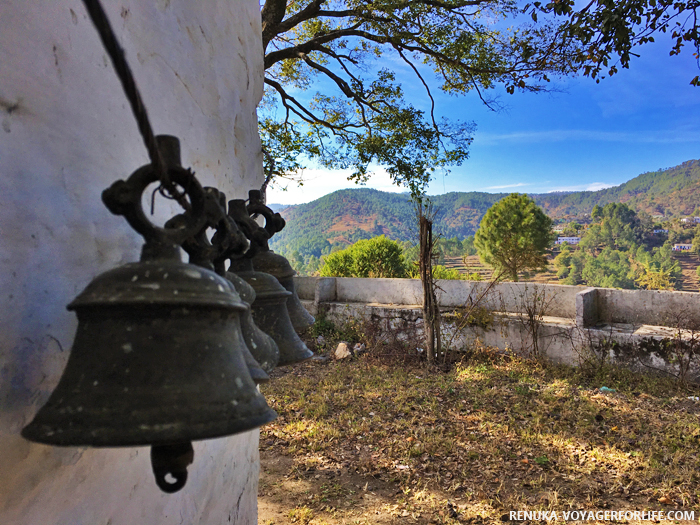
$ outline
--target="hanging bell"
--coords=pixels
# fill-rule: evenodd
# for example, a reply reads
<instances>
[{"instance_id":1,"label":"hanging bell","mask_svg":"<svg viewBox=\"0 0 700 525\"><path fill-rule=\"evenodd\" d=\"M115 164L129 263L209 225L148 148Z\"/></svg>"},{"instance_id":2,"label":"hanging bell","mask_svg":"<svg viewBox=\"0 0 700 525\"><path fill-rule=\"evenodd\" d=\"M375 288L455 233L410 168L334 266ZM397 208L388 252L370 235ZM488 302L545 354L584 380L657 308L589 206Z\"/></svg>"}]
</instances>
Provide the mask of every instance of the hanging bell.
<instances>
[{"instance_id":1,"label":"hanging bell","mask_svg":"<svg viewBox=\"0 0 700 525\"><path fill-rule=\"evenodd\" d=\"M186 466L194 460L190 441L219 437L254 429L276 417L252 381L240 350L245 346L239 320L248 307L239 298L230 282L211 271L181 262L178 244L201 230L204 193L191 172L179 166L179 145L175 137L158 137L170 180L182 187L189 198L192 210L190 222L176 231L154 227L146 218L141 207L142 194L147 186L160 180L151 165L140 168L126 181L119 181L103 193L103 199L112 213L123 215L146 240L140 262L128 264L99 275L67 308L76 312L79 323L73 347L60 381L46 403L21 433L26 439L50 445L111 447L152 445L152 465L158 486L166 492L175 492L184 486L187 476Z\"/></svg>"},{"instance_id":2,"label":"hanging bell","mask_svg":"<svg viewBox=\"0 0 700 525\"><path fill-rule=\"evenodd\" d=\"M277 365L280 359L280 351L274 339L264 332L256 325L251 312L250 308L241 317L241 328L244 339L252 355L264 371L270 373ZM236 274L229 271L225 275L228 280L232 283L239 295L242 301L249 305L251 308L256 298L256 292L249 284Z\"/></svg>"},{"instance_id":3,"label":"hanging bell","mask_svg":"<svg viewBox=\"0 0 700 525\"><path fill-rule=\"evenodd\" d=\"M285 289L292 293L287 302L290 319L296 331L302 331L312 326L315 321L314 317L304 308L297 294L293 278L296 273L287 259L281 255L274 253L268 246L266 250L263 246L252 259L255 270L273 275ZM271 236L284 228L285 221L279 214L274 212L262 202L261 191L252 189L249 193L249 203L246 209L250 215L257 213L263 216L266 220L265 229Z\"/></svg>"},{"instance_id":4,"label":"hanging bell","mask_svg":"<svg viewBox=\"0 0 700 525\"><path fill-rule=\"evenodd\" d=\"M182 245L189 256L190 263L216 272L220 276L225 277L223 262L230 255L244 253L249 246L249 242L233 221L226 215L225 206L225 195L214 188L208 187L205 190L205 202L204 211L206 218L204 227L195 235L185 240ZM251 318L249 302L244 302L248 308L240 316L241 329L245 343L240 349L251 377L256 385L269 381L269 376L252 353L251 344L255 345L255 341L250 341L248 337L250 330L245 330ZM174 217L165 223L165 227L171 229L178 229L188 222L188 214L184 213ZM215 228L215 232L210 243L205 232L210 228ZM221 205L221 197L223 197L223 209ZM269 369L274 369L274 363Z\"/></svg>"},{"instance_id":5,"label":"hanging bell","mask_svg":"<svg viewBox=\"0 0 700 525\"><path fill-rule=\"evenodd\" d=\"M287 291L291 293L287 301L287 307L289 312L289 316L293 326L296 331L302 331L312 326L315 321L314 317L304 308L297 294L293 278L296 272L291 266L288 260L284 257L271 251L259 251L252 259L253 266L255 270L273 275Z\"/></svg>"},{"instance_id":6,"label":"hanging bell","mask_svg":"<svg viewBox=\"0 0 700 525\"><path fill-rule=\"evenodd\" d=\"M279 350L279 359L278 366L283 366L303 361L310 358L314 355L306 346L293 329L287 308L287 301L291 294L271 275L253 270L251 259L242 258L237 260L233 260L229 270L249 284L255 290L255 299L251 307L252 316L257 326L274 340Z\"/></svg>"},{"instance_id":7,"label":"hanging bell","mask_svg":"<svg viewBox=\"0 0 700 525\"><path fill-rule=\"evenodd\" d=\"M278 347L280 354L278 366L282 366L302 361L311 358L313 354L300 339L292 326L287 307L287 301L291 294L271 275L253 270L252 259L260 248L266 246L269 235L265 229L260 227L249 215L244 200L230 200L228 214L238 225L251 242L250 247L243 258L232 258L229 271L235 273L250 285L254 289L256 296L251 308L253 318L258 327L273 338Z\"/></svg>"}]
</instances>

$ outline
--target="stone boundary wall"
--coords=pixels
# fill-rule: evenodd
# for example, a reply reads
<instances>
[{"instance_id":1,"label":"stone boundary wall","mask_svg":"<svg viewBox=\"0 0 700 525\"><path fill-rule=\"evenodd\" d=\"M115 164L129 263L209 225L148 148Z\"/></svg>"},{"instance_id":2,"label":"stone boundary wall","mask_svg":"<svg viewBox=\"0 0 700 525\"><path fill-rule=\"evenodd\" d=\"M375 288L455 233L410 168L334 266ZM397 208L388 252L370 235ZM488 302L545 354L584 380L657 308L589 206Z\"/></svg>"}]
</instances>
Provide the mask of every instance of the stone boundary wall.
<instances>
[{"instance_id":1,"label":"stone boundary wall","mask_svg":"<svg viewBox=\"0 0 700 525\"><path fill-rule=\"evenodd\" d=\"M681 316L686 321L700 321L700 294L691 292L679 292L636 290L624 290L548 284L507 282L496 284L484 298L483 305L491 310L508 313L522 313L523 305L530 302L536 294L545 298L546 307L543 315L574 320L579 327L590 327L601 323L632 324L674 327ZM300 298L318 303L355 303L397 305L420 305L422 300L421 282L416 279L373 279L351 278L297 277L295 281ZM478 298L489 286L489 282L439 280L438 303L442 308L459 308Z\"/></svg>"},{"instance_id":2,"label":"stone boundary wall","mask_svg":"<svg viewBox=\"0 0 700 525\"><path fill-rule=\"evenodd\" d=\"M457 331L447 315L443 324L443 340L451 341L454 348L464 347L478 339L486 345L528 353L536 347L544 357L556 362L574 365L594 354L638 370L656 370L675 375L679 373L678 350L700 353L700 294L687 292L635 291L528 283L497 283L482 299L481 305L494 312L494 323L487 329L476 327ZM422 333L421 281L408 279L375 279L295 277L297 292L307 308L314 314L322 310L329 319L339 323L351 318L362 318L382 323L385 330L403 330L413 334ZM470 301L477 301L490 283L462 281L439 281L439 304L444 313L462 307ZM531 307L536 298L542 303L536 346L527 322L526 308ZM689 381L700 382L699 356L692 359L686 377Z\"/></svg>"}]
</instances>

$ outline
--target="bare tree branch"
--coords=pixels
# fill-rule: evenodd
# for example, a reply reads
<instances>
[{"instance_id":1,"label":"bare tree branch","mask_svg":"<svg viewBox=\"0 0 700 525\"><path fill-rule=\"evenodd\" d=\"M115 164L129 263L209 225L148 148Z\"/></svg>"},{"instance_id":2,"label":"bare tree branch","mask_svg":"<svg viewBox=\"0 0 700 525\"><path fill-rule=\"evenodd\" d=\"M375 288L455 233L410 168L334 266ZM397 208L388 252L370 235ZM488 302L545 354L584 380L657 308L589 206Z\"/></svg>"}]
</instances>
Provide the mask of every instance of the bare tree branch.
<instances>
[{"instance_id":1,"label":"bare tree branch","mask_svg":"<svg viewBox=\"0 0 700 525\"><path fill-rule=\"evenodd\" d=\"M262 31L263 49L265 49L270 41L278 34L277 28L279 24L283 20L287 7L286 0L266 0L266 1L261 11L262 25Z\"/></svg>"}]
</instances>

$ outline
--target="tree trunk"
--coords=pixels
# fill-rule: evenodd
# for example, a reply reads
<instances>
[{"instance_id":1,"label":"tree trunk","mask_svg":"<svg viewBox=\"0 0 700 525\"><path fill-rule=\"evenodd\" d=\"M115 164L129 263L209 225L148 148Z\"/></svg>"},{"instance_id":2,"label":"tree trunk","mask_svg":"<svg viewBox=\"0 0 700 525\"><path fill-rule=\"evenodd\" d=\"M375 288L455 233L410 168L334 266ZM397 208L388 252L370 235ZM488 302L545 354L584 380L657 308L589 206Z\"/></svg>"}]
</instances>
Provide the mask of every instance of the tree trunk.
<instances>
[{"instance_id":1,"label":"tree trunk","mask_svg":"<svg viewBox=\"0 0 700 525\"><path fill-rule=\"evenodd\" d=\"M441 345L440 336L440 314L436 296L432 270L433 241L432 232L432 220L424 215L422 206L418 208L420 253L419 264L420 275L423 291L423 312L425 331L425 337L427 361L430 367L434 364Z\"/></svg>"}]
</instances>

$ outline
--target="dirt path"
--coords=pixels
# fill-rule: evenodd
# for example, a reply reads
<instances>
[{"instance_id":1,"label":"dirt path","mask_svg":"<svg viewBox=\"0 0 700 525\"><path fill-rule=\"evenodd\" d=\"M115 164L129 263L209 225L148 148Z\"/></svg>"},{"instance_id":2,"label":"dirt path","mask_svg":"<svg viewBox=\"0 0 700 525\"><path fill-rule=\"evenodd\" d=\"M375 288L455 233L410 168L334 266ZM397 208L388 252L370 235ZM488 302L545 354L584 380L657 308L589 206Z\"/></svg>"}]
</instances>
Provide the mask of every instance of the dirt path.
<instances>
[{"instance_id":1,"label":"dirt path","mask_svg":"<svg viewBox=\"0 0 700 525\"><path fill-rule=\"evenodd\" d=\"M294 459L275 450L274 444L260 451L261 463L258 502L258 523L266 525L280 525L293 523L327 525L365 523L383 525L404 522L408 516L421 520L411 519L412 523L429 523L417 516L402 511L393 516L391 511L394 506L398 507L397 497L403 495L397 484L354 473L347 466L323 465L307 470L296 469Z\"/></svg>"}]
</instances>

